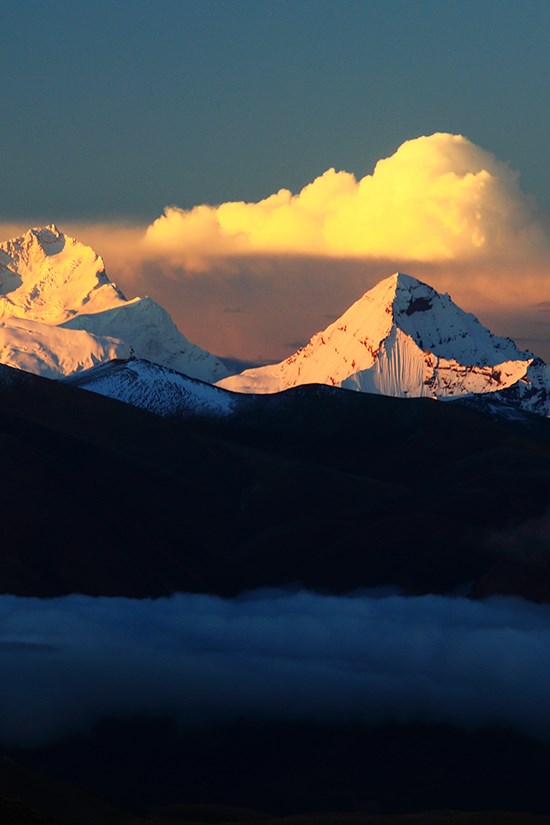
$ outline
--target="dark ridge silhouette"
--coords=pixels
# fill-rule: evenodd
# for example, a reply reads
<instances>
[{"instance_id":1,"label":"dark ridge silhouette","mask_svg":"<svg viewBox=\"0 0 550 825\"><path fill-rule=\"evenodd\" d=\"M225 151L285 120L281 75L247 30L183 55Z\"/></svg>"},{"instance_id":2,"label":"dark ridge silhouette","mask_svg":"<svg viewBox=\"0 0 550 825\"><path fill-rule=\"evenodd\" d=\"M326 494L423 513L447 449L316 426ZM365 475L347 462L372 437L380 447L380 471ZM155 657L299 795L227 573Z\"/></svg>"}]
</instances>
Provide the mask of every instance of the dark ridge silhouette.
<instances>
[{"instance_id":1,"label":"dark ridge silhouette","mask_svg":"<svg viewBox=\"0 0 550 825\"><path fill-rule=\"evenodd\" d=\"M516 593L538 601L550 601L550 552L543 528L550 492L550 429L545 419L527 416L521 423L502 421L454 404L373 396L313 385L300 387L277 395L253 397L236 416L221 419L167 420L83 390L0 366L0 452L7 505L3 511L0 580L3 593L48 596L79 592L95 595L158 596L177 591L209 592L227 596L251 588L292 584L336 592L383 585L399 586L409 593L448 592L474 581L473 594Z\"/></svg>"}]
</instances>

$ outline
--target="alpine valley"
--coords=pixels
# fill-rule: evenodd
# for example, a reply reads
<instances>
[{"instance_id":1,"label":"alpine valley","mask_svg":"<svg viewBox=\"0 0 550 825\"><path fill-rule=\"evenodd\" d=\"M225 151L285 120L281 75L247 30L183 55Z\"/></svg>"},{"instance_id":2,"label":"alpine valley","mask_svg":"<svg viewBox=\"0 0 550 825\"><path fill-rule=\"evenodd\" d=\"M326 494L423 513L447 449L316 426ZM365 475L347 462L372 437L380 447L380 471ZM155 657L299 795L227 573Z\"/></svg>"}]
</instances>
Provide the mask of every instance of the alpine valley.
<instances>
[{"instance_id":1,"label":"alpine valley","mask_svg":"<svg viewBox=\"0 0 550 825\"><path fill-rule=\"evenodd\" d=\"M506 625L501 649L515 652L510 664L484 652L502 628L484 623L484 611L505 609L536 624L550 605L550 369L539 358L487 330L476 318L422 282L399 272L381 281L304 347L280 363L234 373L218 358L186 339L163 308L147 297L128 300L109 278L96 252L49 225L0 244L0 461L3 495L0 571L2 626L14 632L0 637L2 688L20 667L29 706L17 695L12 713L23 711L22 736L9 738L11 718L0 727L0 819L10 824L87 825L106 823L278 823L374 825L548 822L547 764L550 760L543 687L537 719L537 678L528 679L536 701L510 722L504 699L523 702L521 633ZM383 699L379 716L356 716L365 659L349 653L363 636L374 641L372 697ZM55 678L36 679L35 672L51 674L71 646L71 627L91 615L71 670L75 687L58 699ZM240 681L216 676L223 649L213 629L224 626L236 634L229 661L255 640ZM365 633L348 612L364 600L373 616L384 599L393 621L372 620ZM332 714L308 706L317 695L328 696L343 672L348 680ZM323 646L330 628L313 612L318 601L331 606L337 643L326 660ZM156 664L131 681L144 644L152 638ZM404 603L428 610L427 631L404 619ZM203 711L183 721L176 713L186 689ZM466 651L462 634L472 614L482 629ZM37 732L56 706L62 721L41 740ZM477 684L495 666L503 694ZM114 617L97 650L91 643L105 613ZM450 611L455 647L439 629L443 609ZM70 616L54 644L42 628ZM110 677L101 683L102 657L86 659L91 649L105 653ZM137 625L123 617L137 605L148 611ZM438 693L423 692L434 660ZM285 602L291 619L279 625L275 602ZM157 610L167 608L170 618L156 637ZM457 713L446 715L442 694L457 698ZM176 667L184 646L191 666L185 675ZM420 680L408 683L408 670L421 659ZM167 702L152 709L145 700L159 691ZM396 668L392 656L403 638L405 654ZM476 716L480 692L492 714ZM275 677L262 680L268 658L275 662ZM218 694L231 698L231 711L215 705ZM288 631L302 609L300 631ZM122 654L112 643L131 638Z\"/></svg>"}]
</instances>

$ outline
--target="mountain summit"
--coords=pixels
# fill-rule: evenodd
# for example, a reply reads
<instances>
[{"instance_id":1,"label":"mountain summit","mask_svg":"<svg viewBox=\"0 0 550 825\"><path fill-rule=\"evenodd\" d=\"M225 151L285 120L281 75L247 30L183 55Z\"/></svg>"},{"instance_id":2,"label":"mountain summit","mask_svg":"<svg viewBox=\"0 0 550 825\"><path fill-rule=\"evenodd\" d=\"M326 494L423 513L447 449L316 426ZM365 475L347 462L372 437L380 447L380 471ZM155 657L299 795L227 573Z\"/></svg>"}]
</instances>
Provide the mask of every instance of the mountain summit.
<instances>
[{"instance_id":1,"label":"mountain summit","mask_svg":"<svg viewBox=\"0 0 550 825\"><path fill-rule=\"evenodd\" d=\"M123 305L126 299L120 290L107 278L103 261L91 248L64 234L52 223L46 227L30 229L23 235L0 244L0 312L3 317L8 316L23 317L28 320L58 325L82 311L97 312L109 307Z\"/></svg>"},{"instance_id":2,"label":"mountain summit","mask_svg":"<svg viewBox=\"0 0 550 825\"><path fill-rule=\"evenodd\" d=\"M425 283L403 273L396 273L367 292L338 319L324 330L314 335L306 346L278 364L252 369L220 381L219 386L241 392L269 393L308 383L323 383L355 390L404 397L426 396L436 398L503 390L523 378L534 357L531 353L520 351L510 339L495 336L479 322L475 316L460 309L447 294L441 294Z\"/></svg>"},{"instance_id":3,"label":"mountain summit","mask_svg":"<svg viewBox=\"0 0 550 825\"><path fill-rule=\"evenodd\" d=\"M127 300L122 292L107 276L102 259L88 246L62 233L55 225L30 229L21 236L0 244L0 361L49 377L72 374L113 358L127 358L132 354L203 380L212 381L225 377L228 371L219 359L189 341L181 334L166 311L150 297Z\"/></svg>"}]
</instances>

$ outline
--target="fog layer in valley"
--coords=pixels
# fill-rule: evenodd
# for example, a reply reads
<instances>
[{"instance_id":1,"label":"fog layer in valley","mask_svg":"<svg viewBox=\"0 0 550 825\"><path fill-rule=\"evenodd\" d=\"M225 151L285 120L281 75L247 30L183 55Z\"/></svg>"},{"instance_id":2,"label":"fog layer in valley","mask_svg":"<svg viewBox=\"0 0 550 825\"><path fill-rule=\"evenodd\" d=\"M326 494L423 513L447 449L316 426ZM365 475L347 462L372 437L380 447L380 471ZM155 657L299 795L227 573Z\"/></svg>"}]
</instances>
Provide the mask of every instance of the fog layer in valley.
<instances>
[{"instance_id":1,"label":"fog layer in valley","mask_svg":"<svg viewBox=\"0 0 550 825\"><path fill-rule=\"evenodd\" d=\"M6 596L0 597L0 702L3 709L0 738L6 744L32 744L49 741L66 733L87 731L99 718L173 715L185 724L239 718L261 718L382 721L387 719L450 722L470 727L498 723L529 733L550 737L550 608L510 599L493 599L482 602L438 596L407 597L374 593L335 598L306 592L258 591L231 601L205 595L179 595L154 601L74 596L47 600Z\"/></svg>"}]
</instances>

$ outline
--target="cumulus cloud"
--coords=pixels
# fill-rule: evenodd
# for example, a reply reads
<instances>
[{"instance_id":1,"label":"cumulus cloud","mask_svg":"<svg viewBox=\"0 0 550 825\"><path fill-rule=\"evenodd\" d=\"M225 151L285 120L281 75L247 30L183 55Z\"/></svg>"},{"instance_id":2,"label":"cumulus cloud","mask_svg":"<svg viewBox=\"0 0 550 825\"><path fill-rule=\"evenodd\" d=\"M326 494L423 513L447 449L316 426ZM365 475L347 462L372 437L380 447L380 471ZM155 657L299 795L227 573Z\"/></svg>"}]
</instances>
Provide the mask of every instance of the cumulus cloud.
<instances>
[{"instance_id":1,"label":"cumulus cloud","mask_svg":"<svg viewBox=\"0 0 550 825\"><path fill-rule=\"evenodd\" d=\"M0 741L6 744L34 744L73 731L86 731L98 718L173 715L186 723L237 718L407 720L447 722L468 725L502 724L535 734L550 737L550 608L508 599L474 602L459 598L365 594L345 597L322 596L306 592L256 592L231 601L204 595L178 595L168 599L138 601L76 596L47 600L6 596L0 597L0 701L3 710L0 722Z\"/></svg>"},{"instance_id":2,"label":"cumulus cloud","mask_svg":"<svg viewBox=\"0 0 550 825\"><path fill-rule=\"evenodd\" d=\"M389 258L393 260L450 261L547 250L550 225L534 199L521 191L517 174L492 154L459 135L438 133L404 142L391 157L378 161L373 173L358 180L352 173L329 169L295 195L285 188L257 203L230 202L215 206L201 205L187 211L172 205L147 228L145 248L189 269L206 269L208 259L251 254L292 254L337 257Z\"/></svg>"}]
</instances>

